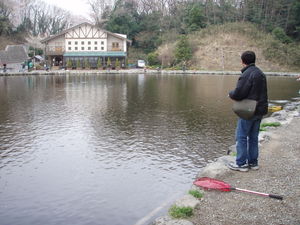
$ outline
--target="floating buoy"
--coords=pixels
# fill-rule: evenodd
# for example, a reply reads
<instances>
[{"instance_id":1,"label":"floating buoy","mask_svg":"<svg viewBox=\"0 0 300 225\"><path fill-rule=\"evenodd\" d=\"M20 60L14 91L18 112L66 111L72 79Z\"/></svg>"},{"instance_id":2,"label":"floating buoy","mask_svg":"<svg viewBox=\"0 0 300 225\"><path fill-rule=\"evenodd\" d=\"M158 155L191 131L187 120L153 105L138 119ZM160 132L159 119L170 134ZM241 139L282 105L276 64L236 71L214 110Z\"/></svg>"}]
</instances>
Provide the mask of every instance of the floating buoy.
<instances>
[{"instance_id":1,"label":"floating buoy","mask_svg":"<svg viewBox=\"0 0 300 225\"><path fill-rule=\"evenodd\" d=\"M274 112L282 110L282 106L269 106L268 109L269 112Z\"/></svg>"}]
</instances>

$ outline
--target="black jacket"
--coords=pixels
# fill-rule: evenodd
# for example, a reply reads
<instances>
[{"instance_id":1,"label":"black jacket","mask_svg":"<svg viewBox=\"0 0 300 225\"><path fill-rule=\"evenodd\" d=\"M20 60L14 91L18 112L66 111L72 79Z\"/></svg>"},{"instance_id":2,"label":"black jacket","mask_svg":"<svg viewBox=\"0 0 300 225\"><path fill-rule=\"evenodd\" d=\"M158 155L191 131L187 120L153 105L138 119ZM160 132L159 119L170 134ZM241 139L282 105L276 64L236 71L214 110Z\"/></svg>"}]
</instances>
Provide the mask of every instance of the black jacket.
<instances>
[{"instance_id":1,"label":"black jacket","mask_svg":"<svg viewBox=\"0 0 300 225\"><path fill-rule=\"evenodd\" d=\"M228 93L231 99L239 101L239 100L248 99L252 99L257 101L257 107L256 105L255 115L262 116L268 113L268 105L267 84L266 77L262 71L257 67L256 68L255 64L251 64L242 69L242 73L237 83L236 89Z\"/></svg>"}]
</instances>

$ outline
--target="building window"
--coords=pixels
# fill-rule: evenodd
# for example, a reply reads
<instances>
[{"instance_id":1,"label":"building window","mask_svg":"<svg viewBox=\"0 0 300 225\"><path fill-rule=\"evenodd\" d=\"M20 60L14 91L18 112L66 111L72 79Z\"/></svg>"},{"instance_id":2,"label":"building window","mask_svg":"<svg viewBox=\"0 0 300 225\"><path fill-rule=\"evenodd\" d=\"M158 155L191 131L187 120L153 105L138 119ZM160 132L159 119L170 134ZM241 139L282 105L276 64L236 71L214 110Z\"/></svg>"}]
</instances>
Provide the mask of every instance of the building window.
<instances>
[{"instance_id":1,"label":"building window","mask_svg":"<svg viewBox=\"0 0 300 225\"><path fill-rule=\"evenodd\" d=\"M84 50L84 47L81 47L81 50Z\"/></svg>"},{"instance_id":2,"label":"building window","mask_svg":"<svg viewBox=\"0 0 300 225\"><path fill-rule=\"evenodd\" d=\"M97 45L97 41L95 41L94 44Z\"/></svg>"},{"instance_id":3,"label":"building window","mask_svg":"<svg viewBox=\"0 0 300 225\"><path fill-rule=\"evenodd\" d=\"M71 41L68 41L68 45L71 45Z\"/></svg>"},{"instance_id":4,"label":"building window","mask_svg":"<svg viewBox=\"0 0 300 225\"><path fill-rule=\"evenodd\" d=\"M113 42L112 45L113 48L119 48L119 43L117 42Z\"/></svg>"},{"instance_id":5,"label":"building window","mask_svg":"<svg viewBox=\"0 0 300 225\"><path fill-rule=\"evenodd\" d=\"M101 45L104 45L104 41L101 41Z\"/></svg>"},{"instance_id":6,"label":"building window","mask_svg":"<svg viewBox=\"0 0 300 225\"><path fill-rule=\"evenodd\" d=\"M97 50L97 47L94 47L94 50Z\"/></svg>"},{"instance_id":7,"label":"building window","mask_svg":"<svg viewBox=\"0 0 300 225\"><path fill-rule=\"evenodd\" d=\"M70 47L68 47L68 50L72 50L72 48Z\"/></svg>"},{"instance_id":8,"label":"building window","mask_svg":"<svg viewBox=\"0 0 300 225\"><path fill-rule=\"evenodd\" d=\"M91 47L88 47L88 50L91 50Z\"/></svg>"},{"instance_id":9,"label":"building window","mask_svg":"<svg viewBox=\"0 0 300 225\"><path fill-rule=\"evenodd\" d=\"M104 50L104 47L101 47L101 50Z\"/></svg>"},{"instance_id":10,"label":"building window","mask_svg":"<svg viewBox=\"0 0 300 225\"><path fill-rule=\"evenodd\" d=\"M91 45L91 41L88 41L88 45Z\"/></svg>"},{"instance_id":11,"label":"building window","mask_svg":"<svg viewBox=\"0 0 300 225\"><path fill-rule=\"evenodd\" d=\"M78 50L78 47L75 47L75 50Z\"/></svg>"},{"instance_id":12,"label":"building window","mask_svg":"<svg viewBox=\"0 0 300 225\"><path fill-rule=\"evenodd\" d=\"M75 41L75 45L79 44L77 43L79 42Z\"/></svg>"},{"instance_id":13,"label":"building window","mask_svg":"<svg viewBox=\"0 0 300 225\"><path fill-rule=\"evenodd\" d=\"M81 45L84 45L84 41L81 41Z\"/></svg>"}]
</instances>

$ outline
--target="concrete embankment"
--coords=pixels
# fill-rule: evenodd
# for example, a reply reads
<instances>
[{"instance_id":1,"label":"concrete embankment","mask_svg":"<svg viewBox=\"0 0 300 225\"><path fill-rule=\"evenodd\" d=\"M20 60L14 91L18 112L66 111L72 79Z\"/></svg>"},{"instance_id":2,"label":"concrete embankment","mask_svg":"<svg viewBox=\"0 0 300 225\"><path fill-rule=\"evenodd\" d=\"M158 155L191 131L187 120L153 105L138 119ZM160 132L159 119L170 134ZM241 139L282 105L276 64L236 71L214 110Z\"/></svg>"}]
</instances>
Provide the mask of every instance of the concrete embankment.
<instances>
[{"instance_id":1,"label":"concrete embankment","mask_svg":"<svg viewBox=\"0 0 300 225\"><path fill-rule=\"evenodd\" d=\"M221 75L240 75L240 71L215 71L193 70L168 70L138 69L128 69L124 70L63 70L43 71L45 70L26 72L14 72L0 73L0 76L12 76L33 75L79 75L102 74L188 74ZM299 73L287 72L265 72L266 75L275 76L299 76Z\"/></svg>"},{"instance_id":2,"label":"concrete embankment","mask_svg":"<svg viewBox=\"0 0 300 225\"><path fill-rule=\"evenodd\" d=\"M179 207L186 206L192 207L194 215L188 219L173 219L169 216L161 217L155 220L153 224L158 225L236 225L258 225L281 224L300 225L300 175L300 140L299 136L300 132L300 101L287 104L283 110L274 113L269 117L264 119L261 123L280 122L280 127L268 127L266 131L261 132L259 137L260 143L259 170L251 170L248 172L238 172L229 170L226 166L227 162L236 160L234 156L224 156L209 164L199 172L198 177L210 177L225 181L235 187L267 193L277 194L283 196L283 201L261 196L234 191L230 192L210 191L205 191L201 190L204 194L203 198L199 200L191 196L185 196L174 203ZM192 189L200 190L198 187L192 186Z\"/></svg>"}]
</instances>

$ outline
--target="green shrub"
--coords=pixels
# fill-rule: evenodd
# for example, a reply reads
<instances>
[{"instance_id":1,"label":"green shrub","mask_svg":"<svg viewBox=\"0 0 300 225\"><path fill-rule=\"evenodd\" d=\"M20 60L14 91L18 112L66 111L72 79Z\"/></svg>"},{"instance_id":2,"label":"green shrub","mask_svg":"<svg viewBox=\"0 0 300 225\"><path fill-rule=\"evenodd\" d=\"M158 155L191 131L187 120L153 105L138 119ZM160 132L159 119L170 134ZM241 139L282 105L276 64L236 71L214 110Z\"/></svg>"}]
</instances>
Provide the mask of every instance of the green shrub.
<instances>
[{"instance_id":1,"label":"green shrub","mask_svg":"<svg viewBox=\"0 0 300 225\"><path fill-rule=\"evenodd\" d=\"M272 32L272 33L276 39L280 40L283 43L291 43L292 41L292 39L286 35L285 31L281 28L280 27L276 27Z\"/></svg>"},{"instance_id":2,"label":"green shrub","mask_svg":"<svg viewBox=\"0 0 300 225\"><path fill-rule=\"evenodd\" d=\"M73 65L71 60L69 58L67 61L67 68L72 68Z\"/></svg>"},{"instance_id":3,"label":"green shrub","mask_svg":"<svg viewBox=\"0 0 300 225\"><path fill-rule=\"evenodd\" d=\"M101 59L99 57L97 63L97 67L99 70L102 66Z\"/></svg>"},{"instance_id":4,"label":"green shrub","mask_svg":"<svg viewBox=\"0 0 300 225\"><path fill-rule=\"evenodd\" d=\"M84 61L84 65L85 69L89 69L90 67L90 65L88 59L85 59Z\"/></svg>"},{"instance_id":5,"label":"green shrub","mask_svg":"<svg viewBox=\"0 0 300 225\"><path fill-rule=\"evenodd\" d=\"M42 70L44 68L40 65L38 63L35 67L36 70Z\"/></svg>"},{"instance_id":6,"label":"green shrub","mask_svg":"<svg viewBox=\"0 0 300 225\"><path fill-rule=\"evenodd\" d=\"M109 56L107 62L107 67L111 67L111 60Z\"/></svg>"},{"instance_id":7,"label":"green shrub","mask_svg":"<svg viewBox=\"0 0 300 225\"><path fill-rule=\"evenodd\" d=\"M203 193L202 193L197 190L190 190L189 193L191 195L194 197L199 199L203 197Z\"/></svg>"},{"instance_id":8,"label":"green shrub","mask_svg":"<svg viewBox=\"0 0 300 225\"><path fill-rule=\"evenodd\" d=\"M176 219L188 218L192 216L193 216L193 208L189 207L181 207L174 205L169 209L169 212L170 216Z\"/></svg>"},{"instance_id":9,"label":"green shrub","mask_svg":"<svg viewBox=\"0 0 300 225\"><path fill-rule=\"evenodd\" d=\"M184 63L188 61L192 58L192 50L189 42L187 36L183 35L182 35L176 45L175 54L177 64L178 63L184 62Z\"/></svg>"},{"instance_id":10,"label":"green shrub","mask_svg":"<svg viewBox=\"0 0 300 225\"><path fill-rule=\"evenodd\" d=\"M115 62L115 67L116 69L120 67L120 63L118 57Z\"/></svg>"},{"instance_id":11,"label":"green shrub","mask_svg":"<svg viewBox=\"0 0 300 225\"><path fill-rule=\"evenodd\" d=\"M158 53L154 52L150 53L147 55L147 60L149 65L151 66L155 65L159 65L160 63L159 59L158 58Z\"/></svg>"},{"instance_id":12,"label":"green shrub","mask_svg":"<svg viewBox=\"0 0 300 225\"><path fill-rule=\"evenodd\" d=\"M77 60L77 65L76 66L78 70L81 66L80 60Z\"/></svg>"}]
</instances>

